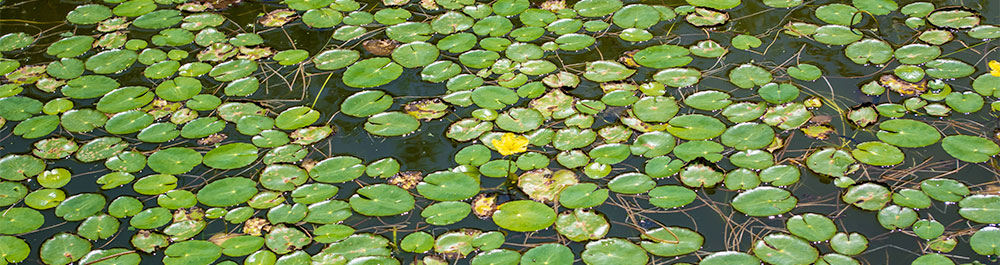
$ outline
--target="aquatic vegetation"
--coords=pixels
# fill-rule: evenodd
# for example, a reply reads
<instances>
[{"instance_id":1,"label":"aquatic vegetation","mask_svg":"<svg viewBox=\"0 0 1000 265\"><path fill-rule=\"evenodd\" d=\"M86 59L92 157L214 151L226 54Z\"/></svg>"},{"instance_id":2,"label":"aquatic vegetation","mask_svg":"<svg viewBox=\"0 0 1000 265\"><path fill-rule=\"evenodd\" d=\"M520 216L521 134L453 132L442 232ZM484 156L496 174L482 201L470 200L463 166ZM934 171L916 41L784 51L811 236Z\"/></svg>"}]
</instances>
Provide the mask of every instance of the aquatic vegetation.
<instances>
[{"instance_id":1,"label":"aquatic vegetation","mask_svg":"<svg viewBox=\"0 0 1000 265\"><path fill-rule=\"evenodd\" d=\"M396 0L290 0L262 2L231 0L107 0L82 3L35 1L0 4L0 198L0 264L405 264L794 264L984 264L1000 256L1000 199L995 156L1000 153L994 116L1000 109L1000 63L993 59L1000 31L986 1L912 1L690 0L659 3L613 0L546 1Z\"/></svg>"}]
</instances>

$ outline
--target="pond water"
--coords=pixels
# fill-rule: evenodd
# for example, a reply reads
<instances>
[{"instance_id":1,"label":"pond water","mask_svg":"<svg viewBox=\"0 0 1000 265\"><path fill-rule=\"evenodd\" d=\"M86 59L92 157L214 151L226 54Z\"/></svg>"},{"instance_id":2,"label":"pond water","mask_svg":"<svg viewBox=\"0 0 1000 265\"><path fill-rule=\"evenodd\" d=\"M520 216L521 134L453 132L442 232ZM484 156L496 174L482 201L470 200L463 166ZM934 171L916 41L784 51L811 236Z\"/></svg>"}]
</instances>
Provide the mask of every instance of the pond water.
<instances>
[{"instance_id":1,"label":"pond water","mask_svg":"<svg viewBox=\"0 0 1000 265\"><path fill-rule=\"evenodd\" d=\"M24 180L8 178L17 175L9 172L25 170L25 165L33 163L12 160L3 165L5 185L18 182L33 194L48 191L63 194L65 198L73 198L75 194L99 194L102 198L97 211L88 212L95 202L78 200L76 205L64 206L62 210L54 206L70 200L34 198L34 200L51 203L50 208L27 204L29 198L2 205L9 210L36 208L42 219L21 216L0 218L0 225L39 227L0 235L9 235L28 243L30 254L21 262L23 264L75 262L91 250L119 248L118 252L92 252L95 256L84 261L97 261L99 258L137 249L135 239L145 233L170 233L177 252L172 253L165 242L154 251L116 256L114 264L129 264L137 260L123 258L141 257L141 264L194 264L206 260L212 263L230 261L241 264L268 264L268 263L250 263L247 256L264 257L269 248L278 257L285 255L284 262L307 260L294 255L312 255L314 264L324 264L319 256L326 251L335 252L333 245L347 250L364 249L374 257L365 264L393 263L385 257L387 254L403 264L429 264L440 261L452 264L465 264L482 254L501 252L480 250L472 238L454 239L454 243L438 238L438 248L469 249L470 255L460 257L437 248L428 251L405 252L403 238L420 230L433 236L458 235L459 229L473 229L488 232L501 231L505 234L501 248L524 256L520 264L533 264L527 260L527 250L551 243L567 246L573 254L574 263L619 264L618 262L643 262L637 253L629 252L639 245L657 244L649 235L653 229L662 227L688 228L703 237L703 243L696 251L687 251L675 257L654 255L641 251L653 264L697 263L717 252L735 251L761 256L765 249L755 251L755 248L774 247L792 256L808 256L818 252L829 264L853 264L839 257L823 256L830 253L845 253L830 246L829 238L799 246L807 237L798 231L789 231L785 222L814 213L834 222L837 232L861 233L868 241L867 247L852 256L862 264L908 264L925 254L921 264L949 264L937 259L946 256L956 264L981 262L982 264L996 264L996 255L981 255L979 249L974 250L970 242L977 231L986 231L1000 215L997 163L989 151L996 148L994 131L1000 124L990 106L1000 93L973 87L973 80L989 74L988 61L1000 59L997 42L969 37L969 28L950 29L943 26L941 31L954 34L954 40L928 46L941 48L939 54L931 57L956 59L974 68L974 72L956 78L923 77L925 70L930 75L931 67L925 62L915 63L925 84L932 87L934 82L943 82L951 87L952 93L969 92L969 99L929 98L922 103L915 99L921 98L893 91L866 93L861 88L887 74L907 75L912 70L901 66L898 59L877 64L857 64L844 54L845 45L822 44L817 36L800 37L787 33L785 25L808 22L819 26L830 24L828 16L843 18L843 14L817 14L821 8L851 8L852 1L807 1L789 8L774 8L764 3L793 2L744 0L737 7L723 10L729 18L721 25L697 27L680 15L671 19L653 19L656 22L643 31L652 35L652 40L623 41L622 26L612 25L607 30L587 31L586 29L571 31L595 37L595 43L580 51L546 50L543 55L531 60L546 60L559 68L541 75L519 75L535 82L558 71L578 76L579 85L545 87L537 83L543 91L561 90L572 98L555 103L555 108L565 108L576 102L598 102L607 107L595 114L574 113L576 121L585 124L588 116L592 125L584 126L601 133L577 149L591 156L592 160L615 161L613 163L574 167L575 181L594 183L599 188L613 190L603 203L590 209L603 215L610 226L605 234L576 243L551 225L521 233L510 229L521 224L498 224L491 218L480 218L468 212L457 220L444 225L429 224L420 214L429 207L440 202L426 198L431 196L459 196L462 202L473 204L473 196L454 195L467 187L449 187L445 184L469 184L450 174L449 179L434 184L442 187L438 195L412 188L403 193L412 195L390 196L397 189L372 189L373 192L357 196L360 187L388 187L389 179L369 176L372 172L345 181L319 181L322 175L352 174L321 172L323 170L337 171L316 163L332 157L354 157L363 162L327 165L357 168L367 165L371 171L373 162L389 157L398 161L398 172L420 171L424 177L443 171L469 172L473 166L460 166L456 161L459 151L474 145L493 148L492 141L512 128L531 127L518 134L531 136L545 133L536 133L538 128L551 129L548 133L565 128L570 119L547 119L533 126L530 115L519 116L507 113L511 108L535 108L532 97L521 94L520 89L512 101L506 93L474 95L464 107L449 97L461 98L445 86L450 82L426 82L421 67L402 68L396 79L391 71L381 67L359 69L373 74L347 75L346 67L358 57L333 70L321 70L313 58L327 50L348 49L359 51L360 60L381 57L395 59L405 65L407 60L419 61L424 58L405 54L376 56L363 48L365 40L394 38L391 27L384 22L394 19L387 12L381 16L377 12L388 8L381 1L359 1L358 8L352 10L348 1L336 1L339 6L326 9L342 17L343 23L323 28L303 22L309 16L304 9L292 15L292 20L283 26L262 26L260 17L279 9L289 8L281 1L235 1L241 2L220 10L209 9L206 11L220 14L224 21L212 22L211 19L190 24L175 23L163 27L144 27L145 22L133 21L133 25L105 32L97 26L66 22L68 12L81 12L78 7L90 4L114 8L114 12L128 12L114 7L134 4L137 9L150 8L143 15L153 10L178 10L179 3L160 3L159 5L135 0L128 3L105 3L105 1L0 1L0 35L23 32L34 38L30 46L3 52L3 58L17 61L20 66L47 65L50 71L55 67L49 63L62 58L50 52L54 43L71 36L92 36L108 43L87 49L75 58L87 61L83 75L108 76L122 87L137 86L157 89L102 101L103 93L93 96L72 96L66 90L44 91L36 81L22 84L23 91L8 93L9 86L1 90L3 96L35 99L40 104L67 97L73 104L68 109L113 108L113 101L120 100L123 105L148 98L150 101L120 110L102 111L98 116L109 118L116 112L154 112L145 106L154 98L172 97L157 87L171 79L181 79L171 71L166 78L152 78L143 71L152 67L143 63L143 49L136 49L140 61L120 72L101 73L98 64L113 65L115 58L93 63L89 59L109 47L129 47L125 40L144 40L150 49L159 47L162 51L185 50L189 55L177 60L179 65L200 61L208 45L201 45L202 29L186 29L177 34L199 34L175 39L164 35L166 28L197 27L196 23L217 24L214 27L223 36L222 41L243 33L256 33L262 39L262 44L232 49L235 55L240 48L263 48L255 51L239 51L239 56L252 56L245 62L256 61L259 64L249 75L260 81L259 88L248 95L229 94L227 86L232 82L213 72L193 77L201 82L202 89L193 94L215 94L221 103L255 104L267 112L262 116L276 118L278 126L274 130L288 133L305 126L329 126L332 134L314 143L294 146L303 150L268 157L276 149L256 142L259 133L245 133L236 121L226 119L243 114L254 109L224 110L213 106L194 112L195 117L219 117L225 120L196 127L221 127L207 130L227 136L216 144L198 142L208 136L178 137L176 135L159 144L139 139L138 130L116 133L97 125L95 130L72 131L60 126L52 132L33 137L15 128L29 117L45 116L37 111L20 119L5 116L6 123L0 127L0 158L7 159L15 155L31 156L39 140L61 137L81 145L102 137L121 137L128 147L122 148L144 156L152 164L152 155L169 147L197 151L205 160L173 173L167 169L171 165L145 166L128 173L136 180L127 180L118 186L102 189L102 180L115 171L104 162L109 156L87 163L80 160L80 153L66 157L44 158L44 169L64 168L73 173L67 183L41 183L43 177L27 176ZM716 187L696 187L672 173L652 178L647 164L652 159L636 154L636 137L644 133L625 126L631 122L641 122L633 114L634 102L616 105L628 98L616 101L608 96L615 90L612 84L648 84L662 71L645 62L638 62L643 65L626 67L615 62L632 51L660 45L677 45L684 48L692 47L707 39L714 40L729 52L716 59L691 55L692 61L669 68L686 67L700 71L700 78L693 86L663 88L665 96L672 96L680 106L674 118L695 113L712 118L724 126L712 136L712 125L704 120L693 121L692 125L670 120L670 146L704 139L726 145L715 144L721 151L712 151L713 147L704 148L685 146L686 157L681 160L681 145L676 146L673 153L662 155L687 166L694 182L711 182L710 177L698 174L729 172L752 172L753 186L770 187L770 184L760 184L759 169L739 171L729 157L747 155L748 151L739 151L720 139L721 130L743 122L734 122L723 107L740 102L765 103L765 107L788 106L785 102L801 105L819 103L802 110L811 113L812 120L789 128L778 128L786 120L803 117L795 114L777 115L773 124L766 124L768 118L746 120L773 131L782 144L764 142L764 146L743 149L760 149L774 157L771 159L777 165L786 165L800 172L798 180L776 188L789 191L796 201L794 209L779 211L776 215L749 213L734 209L734 197L749 191L729 187L730 176L706 186ZM223 218L187 217L197 219L188 224L200 228L167 225L183 222L184 217L174 214L172 220L149 228L136 228L129 222L138 217L117 218L104 215L121 223L112 231L93 232L94 228L80 228L88 217L110 213L112 201L128 195L142 202L140 209L171 208L165 205L182 205L189 209L191 206L183 201L194 199L197 193L198 209L222 208L222 212L246 206L246 200L230 203L205 203L216 196L216 202L232 199L225 195L199 193L208 183L242 176L255 182L253 185L260 191L274 190L270 200L254 191L262 205L273 205L250 210L254 217L270 219L272 224L284 216L305 215L303 208L310 204L296 201L293 189L306 184L325 182L337 187L336 195L329 201L340 202L346 208L323 208L324 211L347 211L350 216L333 222L341 225L337 229L353 228L356 237L368 233L383 237L389 242L382 244L359 242L356 245L336 244L351 233L340 236L330 231L332 225L323 225L334 217L316 217L317 219L288 217L294 221L282 225L274 224L271 231L261 234L268 242L241 255L230 255L224 244L221 248L226 255L199 249L199 244L183 245L182 242L205 242L220 233L247 233L243 222L229 223ZM926 207L898 207L906 198L897 198L885 205L865 210L840 198L847 192L850 181L857 183L852 188L860 187L869 183L895 192L920 190L922 181L934 178L955 179L972 192L948 193L959 198L945 202L934 195ZM398 129L411 119L386 119L373 125L368 115L348 115L342 108L350 97L362 91L382 91L393 98L390 106L373 112L406 111L406 104L427 99L445 98L447 110L432 119L420 120L417 130ZM846 19L861 21L854 25L867 39L876 39L888 43L893 49L914 43L927 43L917 37L923 32L936 28L931 22L914 29L907 25L909 16L896 9L889 15L860 12ZM971 163L959 159L938 141L909 148L907 144L920 141L927 134L914 127L930 124L943 137L952 135L975 135L988 143L960 146L959 149L984 149L987 162ZM735 69L750 63L773 76L774 83L793 84L798 95L777 104L769 103L761 95L762 85L750 80L752 89L743 89L737 86L756 75L734 77L730 74ZM514 182L520 177L521 183L530 183L524 178L528 170L517 170L507 177L484 177L473 171L481 184L477 194L496 195L498 203L535 200ZM932 11L973 10L981 20L976 25L1000 25L1000 1L979 0L925 1L932 4ZM448 136L460 120L483 116L486 109L496 109L502 116L488 130L497 133L482 138L473 136L462 142ZM879 215L886 219L908 219L915 214L919 220L934 220L944 226L944 233L936 243L941 245L929 245L929 241L917 236L914 226L904 221L901 228L885 229ZM649 191L653 186L672 186L691 191L697 196L691 202L666 209L651 204ZM506 158L536 154L546 162L524 161L529 170L535 163L545 164L534 168L549 168L552 172L567 168L557 157L567 153L551 144L536 145L534 136L526 153L519 153ZM849 110L897 102L899 108L903 108L895 117L874 113L875 122L861 128L848 118ZM447 12L444 7L434 10L414 1L398 8L409 10L411 16L405 20L426 23ZM679 13L686 9L694 10L688 2L704 2L706 6L735 1L625 1L626 6L632 4L669 7ZM369 19L362 13L375 14L374 20L351 29L365 29L368 33L346 41L337 40L336 30L348 28L346 24L351 19L364 22ZM961 207L958 201L973 196L985 196L993 202L976 205L969 201L968 211L979 211L983 215L994 215L973 221L959 214ZM544 43L555 41L567 46L575 43L556 39L567 33L555 34L552 31L557 27L550 25L544 36L524 41L540 52L546 48ZM269 159L276 159L295 169L276 173L279 179L270 187L256 182L264 182L265 169L271 169ZM461 72L470 76L482 73L466 65L459 65L463 53L442 52L430 60L454 62ZM621 144L632 144L633 155L625 154L621 160L614 150L607 153L594 152L599 147L616 145L615 137L621 137L621 130L627 132ZM57 240L67 234L101 234L97 240L83 240L93 246L79 252L80 247ZM812 81L790 76L792 66L817 65L823 75ZM305 61L294 61L290 66L279 64L279 51L300 50L308 53ZM19 116L19 109L31 109L30 103L0 100L0 107L5 115ZM240 146L252 149L241 154L236 151L211 158L208 151L236 146L234 143L253 143L254 145ZM889 143L871 147L867 162L861 164L864 154L852 154L863 142ZM623 68L596 69L597 75L588 75L588 62L603 61ZM761 42L748 49L735 48L738 37L746 35ZM956 110L968 105L959 102L976 101L976 98L985 102L982 107L965 114ZM1000 234L981 232L977 242L1000 244ZM490 149L488 155L472 155L473 160L499 161L506 157ZM567 16L568 20L613 22L609 14L596 17ZM161 163L187 164L180 154L161 155ZM878 192L878 188L858 192L873 193L857 195L861 201L876 199L886 194ZM921 122L904 124L898 129L891 129L885 122L893 119L909 119ZM457 34L427 34L423 41L437 43L439 49L443 38ZM325 256L329 264L344 264L357 256ZM402 130L402 135L380 136L371 127L386 126L385 130ZM595 82L594 79L615 76L619 72L634 71L634 73L607 83ZM414 206L407 208L405 200L389 204L378 202L379 199L415 198ZM550 201L544 201L555 213L571 213L573 210ZM500 78L516 78L499 74L485 75L487 85L497 85ZM835 154L835 157L816 155L821 149L835 147L845 151ZM808 136L803 129L833 129L822 137ZM584 168L611 168L606 175L593 177ZM788 200L787 196L760 196L759 199L750 199L755 205L767 200ZM927 115L935 106L952 110L948 116ZM631 97L646 97L657 92L646 92L647 86L630 92ZM724 159L700 158L692 153L717 153ZM517 29L529 26L511 15L512 27ZM287 110L295 107L310 107L312 112L289 113ZM889 138L878 135L890 130L901 130L905 132ZM994 82L993 84L978 84L999 91L997 77L983 82ZM227 57L218 61L202 60L211 67L232 60ZM362 105L379 104L380 97L362 99ZM176 175L174 180L156 180L160 173ZM175 96L192 109L191 96ZM171 116L158 117L155 124L170 124ZM872 165L883 159L900 161L883 166ZM855 0L854 3L883 3L891 0ZM178 258L188 251L203 260ZM404 38L418 29L395 30ZM638 171L640 181L620 177ZM238 193L234 184L232 189L221 187L213 191ZM610 238L627 240L633 244L623 247ZM0 253L14 255L16 249L0 247ZM776 264L793 264L794 257L777 260ZM520 3L520 1L477 2L475 4ZM17 82L9 75L1 80L4 85ZM406 209L392 213L393 204L402 204ZM106 32L122 33L120 39L111 39ZM836 156L846 154L847 164L841 165ZM507 125L500 124L503 117L516 116ZM656 57L687 56L687 48L682 55L655 54ZM275 52L254 59L253 52ZM286 1L302 5L324 1ZM568 144L585 140L564 136ZM306 124L282 126L282 122L297 123L307 119ZM61 244L45 250L47 240ZM358 82L377 82L371 87L358 86ZM478 26L461 31L480 34ZM552 179L544 178L539 186L551 185ZM589 241L608 244L611 248L588 244ZM145 116L125 120L130 123L147 119ZM495 73L503 71L503 65L492 65ZM472 1L439 1L442 5ZM901 7L916 1L894 1ZM348 57L326 62L327 64L338 64ZM86 212L79 218L67 218L77 212ZM182 11L182 17L202 12ZM845 173L846 177L831 176L830 172ZM500 104L500 109L485 106L487 103ZM137 187L145 178L147 190ZM531 8L542 7L540 2L531 2ZM160 217L170 219L173 209ZM567 1L566 6L572 9L576 1ZM0 200L16 192L1 193ZM276 187L292 184L291 188L279 190ZM508 210L529 215L537 212ZM156 61L168 61L166 53ZM377 79L388 77L392 81L378 82ZM507 50L507 57L520 55ZM735 259L730 263L712 263L713 264L739 264ZM786 242L775 236L789 236ZM192 3L234 1L193 1ZM0 38L0 48L8 45ZM623 191L638 189L633 195ZM908 112L904 106L917 106ZM493 39L501 43L508 37ZM697 94L707 101L699 103ZM346 80L361 75L361 80ZM45 257L66 254L63 258ZM502 258L491 260L501 265ZM660 110L650 111L654 115L661 114ZM482 42L475 49L485 49ZM718 91L708 96L704 91ZM897 207L892 212L882 208ZM0 264L7 264L0 254ZM935 105L922 109L921 104ZM737 144L754 145L738 140ZM954 240L952 251L948 240ZM925 94L939 91L932 88ZM583 221L574 224L586 227ZM305 240L303 245L292 241ZM494 7L495 12L507 10ZM690 106L710 106L699 109ZM891 150L901 150L901 156ZM165 255L176 260L164 260ZM503 173L504 168L492 169ZM593 9L605 8L607 3ZM301 168L309 171L309 178ZM277 235L282 228L285 235ZM349 15L354 10L364 11ZM37 125L43 131L46 125ZM649 122L648 124L659 124L664 122ZM616 2L616 1L590 1L591 2ZM948 69L939 72L962 70ZM260 124L248 124L249 128ZM271 129L273 125L267 125L265 129ZM519 158L516 166L522 166ZM144 222L160 221L145 219ZM602 259L601 254L611 258ZM391 214L370 214L374 212Z\"/></svg>"}]
</instances>

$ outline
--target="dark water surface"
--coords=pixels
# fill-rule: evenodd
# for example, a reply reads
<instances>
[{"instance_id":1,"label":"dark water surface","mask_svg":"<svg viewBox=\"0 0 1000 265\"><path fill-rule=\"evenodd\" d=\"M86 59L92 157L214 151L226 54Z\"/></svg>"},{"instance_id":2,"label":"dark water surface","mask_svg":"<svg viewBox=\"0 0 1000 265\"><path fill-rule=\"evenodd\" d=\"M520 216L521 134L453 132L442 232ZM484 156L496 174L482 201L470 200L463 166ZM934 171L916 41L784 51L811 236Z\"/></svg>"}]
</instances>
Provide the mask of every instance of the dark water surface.
<instances>
[{"instance_id":1,"label":"dark water surface","mask_svg":"<svg viewBox=\"0 0 1000 265\"><path fill-rule=\"evenodd\" d=\"M793 9L771 9L755 0L745 0L742 6L730 11L731 21L719 28L700 29L676 19L653 26L654 40L636 45L625 43L612 35L598 39L599 51L559 52L565 64L615 58L623 52L662 43L688 46L706 38L706 30L724 47L736 33L755 35L763 40L767 51L755 53L733 49L720 61L698 58L689 65L712 74L694 87L667 91L676 98L708 88L731 92L735 99L758 99L752 90L735 89L725 75L733 66L750 61L766 66L790 66L800 62L818 65L825 77L813 82L799 82L805 94L831 98L841 110L863 103L900 102L894 93L872 98L861 93L858 88L896 66L858 66L842 55L842 47L830 47L805 39L778 33L788 21L819 22L812 13L820 5L836 1L817 0ZM792 212L770 218L747 217L728 206L737 192L720 189L698 189L699 200L680 209L664 210L649 205L643 196L614 195L596 210L606 215L613 225L607 236L638 240L640 233L628 224L656 227L647 217L665 225L693 228L705 237L704 247L697 254L671 259L650 256L652 263L697 262L700 257L722 250L750 251L753 241L770 232L784 230L784 220L793 214L812 212L832 217L840 231L863 233L870 241L868 250L857 258L867 264L907 264L930 249L910 231L888 231L878 224L875 212L862 211L839 200L842 191L828 178L815 175L803 166L801 180L789 188L800 202ZM324 89L322 85L329 74L307 66L276 69L291 85L268 70L257 75L266 83L266 93L258 92L251 98L277 113L286 108L310 103L318 97L315 108L322 113L321 122L328 121L336 133L312 149L308 159L317 160L336 155L352 155L368 162L391 156L402 162L401 171L418 170L426 173L455 167L454 154L469 143L457 143L443 136L450 123L468 115L475 107L459 108L439 121L423 122L418 132L402 137L372 137L361 128L366 119L336 114L343 99L360 89L348 87L340 80L343 70L335 71ZM997 185L998 176L994 163L971 164L955 160L936 145L925 148L905 150L907 157L904 163L893 167L863 167L858 181L881 181L895 188L916 188L920 180L945 174L978 190ZM44 45L59 39L59 33L92 34L91 30L62 24L66 13L85 1L7 1L0 6L0 33L24 31L30 34L44 32L36 47L20 53L4 54L26 65L51 62L54 58L44 54ZM472 228L488 231L500 230L493 222L469 216L462 221L443 228L422 223L418 211L432 202L418 197L416 210L400 217L370 218L356 214L344 222L362 232L375 232L397 242L408 232L421 229L435 235L460 228ZM839 135L823 141L807 138L799 131L793 132L788 149L776 160L791 159L802 161L812 148L875 140L875 129L855 130L832 108L825 106L813 112L817 115L830 115ZM329 47L331 30L314 30L297 21L280 29L256 29L273 50L306 49L313 55ZM68 159L48 163L48 168L63 167L74 172L73 181L63 189L69 194L98 191L110 200L121 195L139 196L130 187L101 191L94 180L109 171L100 163L82 164ZM933 124L947 135L959 133L988 136L1000 125L987 107L970 115L954 114L950 117L907 116ZM380 88L397 98L392 111L414 98L439 96L446 91L443 83L435 84L420 81L419 70L406 69L402 77ZM964 45L982 43L957 33L958 39L943 46L943 53L976 66L978 77L990 59L1000 59L993 41L963 51ZM248 1L222 12L231 20L220 28L252 31L257 15L280 7L273 1ZM866 36L880 36L897 47L912 41L915 32L902 24L905 17L896 12L888 16L879 16L878 31L867 31ZM505 248L523 250L532 244L562 241L572 248L578 257L585 244L568 241L551 228L533 233L508 233ZM25 264L40 264L37 248L46 239L61 231L75 231L78 222L64 222L49 211L44 211L47 222L41 231L22 236L34 249ZM921 218L935 218L947 227L948 233L981 226L960 218L957 205L935 202L932 208L918 210ZM210 180L233 175L252 176L264 166L259 164L244 172L217 172L201 166L181 177L178 187L196 187ZM983 12L983 24L1000 24L1000 1L988 0L929 1L938 6L960 5ZM10 123L0 130L0 155L30 153L32 141L12 135ZM976 261L994 265L996 260L976 254L969 247L968 236L962 236L955 250L946 254L958 263ZM133 233L124 222L115 238L94 242L95 248L130 247L129 239ZM571 94L580 98L599 99L602 93L597 84L584 80ZM117 78L124 85L156 86L135 70ZM610 176L642 168L645 160L633 157L616 167ZM206 239L213 233L237 228L217 219L197 239ZM967 77L947 82L957 91L970 91L972 78ZM483 189L502 191L503 179L483 178ZM353 194L359 183L344 183L336 198L344 199ZM594 129L617 122L617 116L612 113L598 117ZM228 126L229 141L249 142L250 137L237 133L233 125ZM26 89L27 96L44 101L60 96ZM420 257L400 251L395 253L405 264ZM684 5L682 0L641 2L671 6ZM656 72L645 68L634 75L637 80L650 77ZM160 264L160 254L144 257L143 264ZM156 144L139 144L133 148L142 151L155 150ZM96 131L91 135L74 135L79 141L105 135ZM658 185L679 183L676 178L657 179ZM955 122L973 125L963 130L945 125ZM642 212L630 218L621 204ZM720 114L684 108L680 113ZM323 245L315 243L306 251L314 255ZM132 31L147 38L156 32ZM383 182L362 176L361 183ZM876 23L867 15L861 25ZM558 150L536 150L554 156ZM721 168L735 168L724 159ZM603 186L609 178L593 180ZM156 205L155 200L146 199L146 206ZM148 168L136 176L153 173ZM362 9L369 10L378 5L373 3ZM821 254L831 251L820 245ZM182 48L199 49L192 44ZM25 184L37 189L38 183ZM509 196L524 198L515 192ZM240 262L241 258L224 258ZM468 258L456 262L464 265ZM912 1L899 1L901 6ZM212 90L217 83L205 87Z\"/></svg>"}]
</instances>

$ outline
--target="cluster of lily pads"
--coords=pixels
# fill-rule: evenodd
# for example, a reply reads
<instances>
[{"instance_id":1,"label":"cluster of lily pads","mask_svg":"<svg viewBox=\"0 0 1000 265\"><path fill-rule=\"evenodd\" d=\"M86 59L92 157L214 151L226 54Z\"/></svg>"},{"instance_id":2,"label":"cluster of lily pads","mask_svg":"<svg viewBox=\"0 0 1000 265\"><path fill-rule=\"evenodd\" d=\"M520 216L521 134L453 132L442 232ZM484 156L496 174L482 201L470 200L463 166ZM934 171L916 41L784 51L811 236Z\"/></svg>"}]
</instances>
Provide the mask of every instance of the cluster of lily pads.
<instances>
[{"instance_id":1,"label":"cluster of lily pads","mask_svg":"<svg viewBox=\"0 0 1000 265\"><path fill-rule=\"evenodd\" d=\"M984 163L1000 152L988 132L944 133L936 118L1000 109L1000 85L1000 64L993 71L951 57L940 47L962 35L987 42L1000 36L1000 27L981 23L981 15L969 9L914 2L901 6L892 0L857 0L806 7L801 0L689 0L678 6L627 4L619 0L546 1L401 0L361 3L350 0L286 0L259 16L252 30L240 29L223 12L240 1L108 0L78 6L64 17L73 29L51 41L22 31L0 36L0 52L10 59L35 50L50 61L21 65L26 60L0 59L0 126L10 141L32 141L29 153L0 152L0 264L36 261L48 264L136 264L152 258L167 264L444 264L457 263L487 264L646 264L654 257L697 257L701 264L860 264L855 257L868 249L867 236L836 225L828 214L793 212L799 202L790 189L807 171L834 180L843 202L876 214L877 222L887 230L910 230L932 249L911 264L956 264L944 254L966 240L974 252L984 256L1000 254L1000 196L947 177L924 178L897 185L858 180L860 168L902 164L907 150L937 146L962 163ZM730 52L759 49L766 42L754 35L711 32L729 38L728 44L707 38L691 41L654 33L685 24L706 29L726 24L735 8L751 4L779 10L813 9L817 20L784 24L781 38L792 37L849 59L872 73L873 80L858 88L835 88L877 96L883 100L842 110L844 122L878 140L833 145L825 139L839 135L837 126L813 113L822 108L838 108L838 100L805 91L825 77L820 65L801 63L788 67L727 60ZM732 191L731 209L754 218L781 217L785 229L761 235L743 249L702 249L705 238L692 228L677 226L634 227L642 237L630 238L608 234L614 221L594 209L615 195L633 196L663 210L691 206L702 189ZM427 123L447 122L445 137L459 146L452 169L428 172L401 164L391 152L383 159L364 161L332 146L337 155L321 157L315 146L329 140L338 127L320 119L340 115L362 119L365 137L412 137ZM322 91L284 108L260 103L274 91L272 69L297 69L323 80L324 89L350 92L331 109L317 109L313 99L329 97ZM423 227L447 227L464 220L494 223L500 230L452 229L394 233L348 225L345 220L391 217L411 213ZM331 35L323 50L275 49L257 32L300 26ZM958 214L970 223L971 230L959 233L917 210L931 207L933 202L958 203ZM900 44L880 39L872 25L901 13L916 39ZM417 98L390 94L385 87L406 85L404 74L437 86L436 96ZM821 145L800 158L780 157L792 134L805 134ZM506 238L554 228L559 240L525 246ZM736 98L730 92L698 86L709 77L728 80L734 91L751 90L754 97ZM723 76L688 65L698 59L732 64ZM630 47L622 54L601 54L598 60L579 59L599 52L598 42ZM100 189L67 195L67 185L90 185ZM47 229L59 230L38 245L26 242ZM101 247L107 242L127 237L130 247ZM568 241L585 243L580 253L566 246ZM639 162L643 168L621 169L626 160ZM499 188L482 184L491 177L504 182ZM973 79L971 89L952 84L962 79ZM411 261L397 259L401 253L415 253ZM72 172L67 167L97 171ZM579 91L599 91L596 97Z\"/></svg>"}]
</instances>

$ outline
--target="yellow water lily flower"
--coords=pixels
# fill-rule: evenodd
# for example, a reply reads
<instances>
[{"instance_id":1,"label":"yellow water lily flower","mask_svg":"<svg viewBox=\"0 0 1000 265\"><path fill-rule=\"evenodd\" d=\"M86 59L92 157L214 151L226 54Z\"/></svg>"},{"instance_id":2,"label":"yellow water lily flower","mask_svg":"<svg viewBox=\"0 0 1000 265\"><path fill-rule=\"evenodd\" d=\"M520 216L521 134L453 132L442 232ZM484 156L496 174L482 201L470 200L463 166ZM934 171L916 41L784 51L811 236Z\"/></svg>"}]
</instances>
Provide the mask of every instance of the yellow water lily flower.
<instances>
[{"instance_id":1,"label":"yellow water lily flower","mask_svg":"<svg viewBox=\"0 0 1000 265\"><path fill-rule=\"evenodd\" d=\"M991 76L1000 77L1000 62L999 62L995 60L991 60L988 64L990 71Z\"/></svg>"},{"instance_id":2,"label":"yellow water lily flower","mask_svg":"<svg viewBox=\"0 0 1000 265\"><path fill-rule=\"evenodd\" d=\"M492 140L492 144L497 150L501 154L505 156L524 152L527 150L527 146L529 141L526 137L518 135L511 133L506 133L498 140Z\"/></svg>"}]
</instances>

